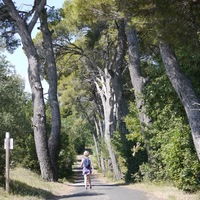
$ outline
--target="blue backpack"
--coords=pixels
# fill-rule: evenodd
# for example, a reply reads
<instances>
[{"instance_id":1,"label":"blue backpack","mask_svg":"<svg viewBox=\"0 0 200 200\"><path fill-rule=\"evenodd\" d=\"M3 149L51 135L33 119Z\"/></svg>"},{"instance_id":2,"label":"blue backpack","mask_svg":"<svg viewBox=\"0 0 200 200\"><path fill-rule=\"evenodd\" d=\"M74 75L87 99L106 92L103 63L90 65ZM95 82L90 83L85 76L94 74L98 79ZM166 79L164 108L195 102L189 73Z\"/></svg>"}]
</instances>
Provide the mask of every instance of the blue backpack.
<instances>
[{"instance_id":1,"label":"blue backpack","mask_svg":"<svg viewBox=\"0 0 200 200\"><path fill-rule=\"evenodd\" d=\"M84 166L88 169L92 168L91 167L91 162L89 158L85 158L83 164L84 162Z\"/></svg>"}]
</instances>

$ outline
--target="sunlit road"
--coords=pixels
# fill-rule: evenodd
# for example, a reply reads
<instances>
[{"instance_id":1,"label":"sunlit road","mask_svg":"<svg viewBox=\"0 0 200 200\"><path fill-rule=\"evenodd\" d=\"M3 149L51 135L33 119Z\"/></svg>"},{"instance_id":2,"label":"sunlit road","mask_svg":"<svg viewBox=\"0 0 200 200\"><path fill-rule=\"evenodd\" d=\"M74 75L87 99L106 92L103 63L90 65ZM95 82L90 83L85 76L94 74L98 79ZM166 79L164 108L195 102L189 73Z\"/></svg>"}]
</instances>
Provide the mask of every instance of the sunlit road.
<instances>
[{"instance_id":1,"label":"sunlit road","mask_svg":"<svg viewBox=\"0 0 200 200\"><path fill-rule=\"evenodd\" d=\"M97 174L92 176L92 189L87 189L87 191L84 187L83 177L81 173L82 173L80 166L80 160L78 160L76 165L74 168L75 175L76 175L74 179L74 183L68 186L73 187L72 193L61 196L58 196L50 200L85 200L83 199L92 200L148 200L145 193L138 190L133 190L125 187L125 186L118 184L111 184L105 183L99 179Z\"/></svg>"}]
</instances>

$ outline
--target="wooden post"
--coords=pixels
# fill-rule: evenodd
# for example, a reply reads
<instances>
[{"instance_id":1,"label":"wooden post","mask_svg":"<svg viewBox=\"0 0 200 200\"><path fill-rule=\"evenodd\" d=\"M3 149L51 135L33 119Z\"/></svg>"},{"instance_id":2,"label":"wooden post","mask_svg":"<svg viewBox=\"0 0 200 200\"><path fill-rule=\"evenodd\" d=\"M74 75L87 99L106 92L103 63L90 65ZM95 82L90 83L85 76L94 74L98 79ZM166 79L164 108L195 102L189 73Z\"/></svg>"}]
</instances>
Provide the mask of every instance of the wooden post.
<instances>
[{"instance_id":1,"label":"wooden post","mask_svg":"<svg viewBox=\"0 0 200 200\"><path fill-rule=\"evenodd\" d=\"M9 184L10 180L9 173L9 166L10 168L9 164L10 166L9 160L10 160L9 158L10 154L9 156L10 146L10 133L8 132L6 132L6 137L5 135L6 139L5 137L6 142L5 140L6 146L6 192L9 193Z\"/></svg>"}]
</instances>

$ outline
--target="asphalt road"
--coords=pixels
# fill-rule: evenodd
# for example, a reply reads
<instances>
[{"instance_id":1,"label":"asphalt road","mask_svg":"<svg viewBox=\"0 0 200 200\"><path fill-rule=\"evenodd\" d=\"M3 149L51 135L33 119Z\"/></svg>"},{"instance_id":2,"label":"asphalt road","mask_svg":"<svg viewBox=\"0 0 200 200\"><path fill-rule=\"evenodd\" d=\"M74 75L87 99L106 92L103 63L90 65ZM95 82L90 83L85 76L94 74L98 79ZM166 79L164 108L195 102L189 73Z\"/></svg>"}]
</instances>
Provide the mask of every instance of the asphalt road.
<instances>
[{"instance_id":1,"label":"asphalt road","mask_svg":"<svg viewBox=\"0 0 200 200\"><path fill-rule=\"evenodd\" d=\"M99 178L98 174L96 174L92 175L92 189L87 189L87 191L84 187L83 177L81 173L82 173L80 166L80 158L74 168L75 175L73 183L68 185L69 186L73 189L71 193L62 196L58 196L53 199L54 200L148 200L146 193L138 190L129 189L124 185L118 184L106 183Z\"/></svg>"}]
</instances>

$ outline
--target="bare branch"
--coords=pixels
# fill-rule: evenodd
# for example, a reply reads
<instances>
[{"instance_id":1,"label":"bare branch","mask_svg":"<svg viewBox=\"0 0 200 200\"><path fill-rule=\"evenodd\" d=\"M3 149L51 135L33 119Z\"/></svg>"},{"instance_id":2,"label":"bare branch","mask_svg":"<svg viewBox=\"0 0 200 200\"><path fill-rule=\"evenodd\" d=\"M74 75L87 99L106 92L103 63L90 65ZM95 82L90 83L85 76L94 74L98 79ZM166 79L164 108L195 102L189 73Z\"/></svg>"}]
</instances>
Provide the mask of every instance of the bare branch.
<instances>
[{"instance_id":1,"label":"bare branch","mask_svg":"<svg viewBox=\"0 0 200 200\"><path fill-rule=\"evenodd\" d=\"M28 26L28 30L30 34L31 33L39 17L41 13L44 8L44 7L46 4L46 0L41 0L39 4L38 2L35 6L34 4L35 10L35 12L33 17ZM39 1L34 1L37 2Z\"/></svg>"}]
</instances>

